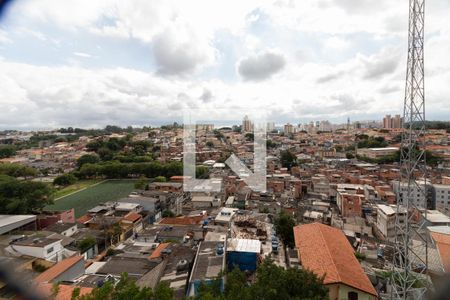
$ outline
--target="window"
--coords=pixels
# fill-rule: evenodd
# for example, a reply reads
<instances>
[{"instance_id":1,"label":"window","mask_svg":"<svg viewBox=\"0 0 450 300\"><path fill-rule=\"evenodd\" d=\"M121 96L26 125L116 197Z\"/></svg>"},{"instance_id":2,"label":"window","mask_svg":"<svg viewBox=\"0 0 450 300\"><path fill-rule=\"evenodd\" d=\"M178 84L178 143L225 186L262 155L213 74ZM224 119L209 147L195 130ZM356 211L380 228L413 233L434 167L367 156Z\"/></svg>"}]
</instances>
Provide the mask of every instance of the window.
<instances>
[{"instance_id":1,"label":"window","mask_svg":"<svg viewBox=\"0 0 450 300\"><path fill-rule=\"evenodd\" d=\"M353 292L349 292L348 295L348 300L358 300L358 293L351 291Z\"/></svg>"},{"instance_id":2,"label":"window","mask_svg":"<svg viewBox=\"0 0 450 300\"><path fill-rule=\"evenodd\" d=\"M54 251L54 247L50 247L52 248L47 249L47 254L52 253Z\"/></svg>"}]
</instances>

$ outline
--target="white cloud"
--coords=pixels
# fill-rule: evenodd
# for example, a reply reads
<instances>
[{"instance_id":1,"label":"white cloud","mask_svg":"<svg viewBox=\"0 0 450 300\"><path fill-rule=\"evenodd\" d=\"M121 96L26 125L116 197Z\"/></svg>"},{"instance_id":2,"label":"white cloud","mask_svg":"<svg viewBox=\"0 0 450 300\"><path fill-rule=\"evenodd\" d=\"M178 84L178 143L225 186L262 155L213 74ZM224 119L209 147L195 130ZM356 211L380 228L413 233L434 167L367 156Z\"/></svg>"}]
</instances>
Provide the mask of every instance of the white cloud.
<instances>
[{"instance_id":1,"label":"white cloud","mask_svg":"<svg viewBox=\"0 0 450 300\"><path fill-rule=\"evenodd\" d=\"M347 40L339 37L333 36L324 41L324 47L330 50L343 51L348 49L351 45L351 43Z\"/></svg>"},{"instance_id":2,"label":"white cloud","mask_svg":"<svg viewBox=\"0 0 450 300\"><path fill-rule=\"evenodd\" d=\"M196 35L186 29L184 30L180 27L176 28L169 28L153 38L153 51L160 73L169 75L176 74L184 74L196 70L199 66L208 64L213 62L214 58L214 49L199 39L194 36Z\"/></svg>"},{"instance_id":3,"label":"white cloud","mask_svg":"<svg viewBox=\"0 0 450 300\"><path fill-rule=\"evenodd\" d=\"M286 64L286 59L282 54L275 52L271 51L267 51L253 56L247 57L241 60L238 64L237 68L239 73L243 78L244 80L255 81L267 79L273 75L279 72L283 69Z\"/></svg>"},{"instance_id":4,"label":"white cloud","mask_svg":"<svg viewBox=\"0 0 450 300\"><path fill-rule=\"evenodd\" d=\"M61 60L68 62L67 66L45 67L39 60L33 65L29 63L32 56L23 58L28 64L10 62L22 60L5 52L0 63L0 110L7 113L0 121L0 127L91 126L115 123L120 125L135 124L151 124L180 117L183 109L243 107L267 107L275 119L290 118L299 121L303 118L345 118L351 113L359 118L380 116L387 112L401 111L406 63L406 48L408 8L407 2L380 0L376 4L368 0L276 0L221 1L199 0L184 1L168 0L131 0L127 1L107 0L66 0L25 0L14 2L11 15L20 28L34 28L24 34L49 41L53 38L45 29L56 27L75 41ZM427 2L426 36L427 108L428 115L448 113L450 69L450 24L447 20L450 3L445 0ZM143 72L133 70L119 59L115 69L108 60L102 69L102 54L115 53L115 47L138 47L134 44L139 44L139 57L151 71ZM0 29L0 42L2 49L15 43L14 27ZM82 37L87 41L107 39L110 44L95 45L92 51L78 43L83 41ZM225 117L225 113L210 116ZM90 53L79 52L80 48Z\"/></svg>"},{"instance_id":5,"label":"white cloud","mask_svg":"<svg viewBox=\"0 0 450 300\"><path fill-rule=\"evenodd\" d=\"M73 55L84 58L91 58L92 56L90 54L82 52L73 52Z\"/></svg>"}]
</instances>

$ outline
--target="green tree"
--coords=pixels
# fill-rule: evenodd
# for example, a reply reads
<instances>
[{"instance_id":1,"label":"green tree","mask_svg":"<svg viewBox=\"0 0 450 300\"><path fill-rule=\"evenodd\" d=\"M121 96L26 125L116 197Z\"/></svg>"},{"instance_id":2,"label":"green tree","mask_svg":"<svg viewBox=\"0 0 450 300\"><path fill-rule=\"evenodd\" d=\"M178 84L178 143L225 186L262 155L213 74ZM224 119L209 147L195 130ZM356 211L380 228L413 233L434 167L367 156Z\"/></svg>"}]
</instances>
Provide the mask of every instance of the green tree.
<instances>
[{"instance_id":1,"label":"green tree","mask_svg":"<svg viewBox=\"0 0 450 300\"><path fill-rule=\"evenodd\" d=\"M276 146L276 142L275 144L272 140L268 139L267 139L266 143L266 147L269 148L275 148Z\"/></svg>"},{"instance_id":2,"label":"green tree","mask_svg":"<svg viewBox=\"0 0 450 300\"><path fill-rule=\"evenodd\" d=\"M295 222L294 218L290 215L283 211L281 211L277 218L276 218L274 223L277 234L279 234L284 243L291 248L295 247L294 246L294 242L293 227L295 226Z\"/></svg>"},{"instance_id":3,"label":"green tree","mask_svg":"<svg viewBox=\"0 0 450 300\"><path fill-rule=\"evenodd\" d=\"M162 217L164 218L171 217L175 217L175 213L170 210L167 209L162 212Z\"/></svg>"},{"instance_id":4,"label":"green tree","mask_svg":"<svg viewBox=\"0 0 450 300\"><path fill-rule=\"evenodd\" d=\"M197 166L196 169L196 177L198 178L205 179L208 175L209 168L205 166Z\"/></svg>"},{"instance_id":5,"label":"green tree","mask_svg":"<svg viewBox=\"0 0 450 300\"><path fill-rule=\"evenodd\" d=\"M245 139L248 141L253 141L254 139L254 134L252 133L246 133L245 135Z\"/></svg>"},{"instance_id":6,"label":"green tree","mask_svg":"<svg viewBox=\"0 0 450 300\"><path fill-rule=\"evenodd\" d=\"M286 150L281 152L281 158L280 158L282 166L283 167L290 169L292 167L297 165L297 159L295 155L291 152L288 150Z\"/></svg>"},{"instance_id":7,"label":"green tree","mask_svg":"<svg viewBox=\"0 0 450 300\"><path fill-rule=\"evenodd\" d=\"M53 203L52 195L54 191L47 183L22 180L18 180L10 176L0 175L0 214L22 214L35 213L41 211L45 206Z\"/></svg>"},{"instance_id":8,"label":"green tree","mask_svg":"<svg viewBox=\"0 0 450 300\"><path fill-rule=\"evenodd\" d=\"M24 177L26 178L30 177L34 177L38 175L38 171L36 169L21 164L15 163L9 163L5 164L0 164L0 174L2 174L14 177Z\"/></svg>"},{"instance_id":9,"label":"green tree","mask_svg":"<svg viewBox=\"0 0 450 300\"><path fill-rule=\"evenodd\" d=\"M69 173L65 173L57 177L53 180L53 184L55 185L62 186L66 186L74 184L77 180L77 179L73 174Z\"/></svg>"},{"instance_id":10,"label":"green tree","mask_svg":"<svg viewBox=\"0 0 450 300\"><path fill-rule=\"evenodd\" d=\"M15 155L16 153L16 147L12 145L0 145L0 159L3 158L7 158Z\"/></svg>"},{"instance_id":11,"label":"green tree","mask_svg":"<svg viewBox=\"0 0 450 300\"><path fill-rule=\"evenodd\" d=\"M92 151L97 152L98 150L99 149L104 146L104 142L103 141L95 140L96 141L92 141L86 144L86 147L88 151Z\"/></svg>"},{"instance_id":12,"label":"green tree","mask_svg":"<svg viewBox=\"0 0 450 300\"><path fill-rule=\"evenodd\" d=\"M114 154L113 150L112 150L108 147L103 147L99 149L98 149L97 153L102 161L109 161L113 159L114 158Z\"/></svg>"},{"instance_id":13,"label":"green tree","mask_svg":"<svg viewBox=\"0 0 450 300\"><path fill-rule=\"evenodd\" d=\"M134 187L135 189L139 189L141 190L145 189L148 183L148 178L144 177L146 176L142 176L135 182Z\"/></svg>"},{"instance_id":14,"label":"green tree","mask_svg":"<svg viewBox=\"0 0 450 300\"><path fill-rule=\"evenodd\" d=\"M77 164L77 166L80 168L85 164L87 163L94 164L99 162L100 160L98 156L96 155L88 154L84 154L86 155L82 155L79 159L78 157Z\"/></svg>"},{"instance_id":15,"label":"green tree","mask_svg":"<svg viewBox=\"0 0 450 300\"><path fill-rule=\"evenodd\" d=\"M162 176L157 176L154 178L154 182L165 182L167 181L166 177Z\"/></svg>"},{"instance_id":16,"label":"green tree","mask_svg":"<svg viewBox=\"0 0 450 300\"><path fill-rule=\"evenodd\" d=\"M227 275L225 288L224 291L224 295L227 300L242 300L251 299L249 286L247 283L247 279L245 273L238 268L233 268Z\"/></svg>"},{"instance_id":17,"label":"green tree","mask_svg":"<svg viewBox=\"0 0 450 300\"><path fill-rule=\"evenodd\" d=\"M220 291L221 282L220 277L208 284L202 283L198 290L199 295L196 299L205 300L270 300L274 299L293 300L305 299L310 300L323 300L328 299L328 291L323 282L323 278L319 278L311 271L294 268L285 269L274 264L272 260L269 258L263 261L258 267L256 273L256 278L252 285L249 284L245 273L236 268L227 274L225 287L222 295Z\"/></svg>"},{"instance_id":18,"label":"green tree","mask_svg":"<svg viewBox=\"0 0 450 300\"><path fill-rule=\"evenodd\" d=\"M83 253L93 247L96 243L96 239L92 236L86 236L86 237L76 243L76 247L80 250L81 253Z\"/></svg>"}]
</instances>

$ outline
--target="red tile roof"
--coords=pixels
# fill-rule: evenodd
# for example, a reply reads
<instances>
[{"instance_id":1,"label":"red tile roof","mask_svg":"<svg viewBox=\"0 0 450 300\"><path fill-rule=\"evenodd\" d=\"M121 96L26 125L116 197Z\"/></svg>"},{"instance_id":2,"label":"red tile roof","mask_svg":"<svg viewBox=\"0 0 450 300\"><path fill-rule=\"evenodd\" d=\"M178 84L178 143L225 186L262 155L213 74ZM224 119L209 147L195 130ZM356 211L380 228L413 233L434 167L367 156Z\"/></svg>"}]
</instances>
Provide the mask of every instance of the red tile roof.
<instances>
[{"instance_id":1,"label":"red tile roof","mask_svg":"<svg viewBox=\"0 0 450 300\"><path fill-rule=\"evenodd\" d=\"M445 273L446 272L450 272L450 235L444 234L442 233L432 232L431 235L435 242L444 268Z\"/></svg>"},{"instance_id":2,"label":"red tile roof","mask_svg":"<svg viewBox=\"0 0 450 300\"><path fill-rule=\"evenodd\" d=\"M318 223L311 223L313 224L301 225L294 227L295 244L298 250L301 263L305 268L310 270L319 276L324 276L324 284L341 283L375 296L377 295L376 291L354 255L354 250L341 230L325 225Z\"/></svg>"},{"instance_id":3,"label":"red tile roof","mask_svg":"<svg viewBox=\"0 0 450 300\"><path fill-rule=\"evenodd\" d=\"M122 218L124 219L122 220L130 221L128 222L133 222L133 223L137 221L143 217L139 214L134 212L130 212Z\"/></svg>"},{"instance_id":4,"label":"red tile roof","mask_svg":"<svg viewBox=\"0 0 450 300\"><path fill-rule=\"evenodd\" d=\"M89 215L88 214L84 215L78 218L77 221L78 222L82 224L84 224L92 219L93 218Z\"/></svg>"},{"instance_id":5,"label":"red tile roof","mask_svg":"<svg viewBox=\"0 0 450 300\"><path fill-rule=\"evenodd\" d=\"M78 286L72 286L61 284L59 286L59 291L55 298L53 299L58 300L66 300L71 299L72 294L74 289ZM38 289L44 296L49 297L51 297L53 284L47 283L42 283L38 285ZM85 294L89 294L92 292L93 288L88 287L78 287L79 288L80 288L80 296L87 295Z\"/></svg>"},{"instance_id":6,"label":"red tile roof","mask_svg":"<svg viewBox=\"0 0 450 300\"><path fill-rule=\"evenodd\" d=\"M183 217L173 217L163 218L159 223L159 224L172 225L195 225L200 223L204 218L204 216L187 216Z\"/></svg>"},{"instance_id":7,"label":"red tile roof","mask_svg":"<svg viewBox=\"0 0 450 300\"><path fill-rule=\"evenodd\" d=\"M78 256L76 255L61 261L45 271L35 278L35 281L41 283L46 282L50 282L73 266L81 260L83 260L83 256Z\"/></svg>"},{"instance_id":8,"label":"red tile roof","mask_svg":"<svg viewBox=\"0 0 450 300\"><path fill-rule=\"evenodd\" d=\"M159 244L157 248L155 250L150 256L149 258L152 259L160 257L162 250L163 250L169 246L171 244L169 243L162 243L160 244Z\"/></svg>"}]
</instances>

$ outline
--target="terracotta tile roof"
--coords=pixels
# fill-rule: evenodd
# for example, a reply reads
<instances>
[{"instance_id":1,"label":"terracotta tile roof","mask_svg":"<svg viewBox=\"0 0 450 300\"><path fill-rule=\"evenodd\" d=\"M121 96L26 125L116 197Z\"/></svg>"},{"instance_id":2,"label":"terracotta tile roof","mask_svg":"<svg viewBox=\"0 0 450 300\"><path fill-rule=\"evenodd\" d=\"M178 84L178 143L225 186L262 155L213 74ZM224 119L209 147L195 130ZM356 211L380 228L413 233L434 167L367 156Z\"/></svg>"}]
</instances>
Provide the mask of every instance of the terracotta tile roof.
<instances>
[{"instance_id":1,"label":"terracotta tile roof","mask_svg":"<svg viewBox=\"0 0 450 300\"><path fill-rule=\"evenodd\" d=\"M195 225L200 223L204 218L203 216L187 216L183 217L172 217L164 218L158 223L160 224L173 225Z\"/></svg>"},{"instance_id":2,"label":"terracotta tile roof","mask_svg":"<svg viewBox=\"0 0 450 300\"><path fill-rule=\"evenodd\" d=\"M57 295L54 299L57 300L66 300L71 299L72 294L74 289L78 286L73 286L61 284L59 286L59 291ZM53 284L47 283L42 283L38 285L38 290L45 296L50 298L52 291ZM89 294L92 292L93 288L88 287L78 287L79 288L80 288L80 296L87 295L85 294Z\"/></svg>"},{"instance_id":3,"label":"terracotta tile roof","mask_svg":"<svg viewBox=\"0 0 450 300\"><path fill-rule=\"evenodd\" d=\"M341 230L325 225L318 223L311 223L313 224L301 225L294 227L295 244L299 253L299 257L302 265L307 269L313 271L316 275L321 276L325 275L324 280L325 284L341 283L375 296L377 295L376 291L360 265L354 254L354 250Z\"/></svg>"},{"instance_id":4,"label":"terracotta tile roof","mask_svg":"<svg viewBox=\"0 0 450 300\"><path fill-rule=\"evenodd\" d=\"M450 235L445 234L436 232L431 232L431 235L435 242L438 249L439 254L441 258L441 261L443 265L445 273L446 272L450 272Z\"/></svg>"},{"instance_id":5,"label":"terracotta tile roof","mask_svg":"<svg viewBox=\"0 0 450 300\"><path fill-rule=\"evenodd\" d=\"M84 215L78 218L77 221L78 222L82 224L84 224L92 219L93 218L89 215L88 214Z\"/></svg>"},{"instance_id":6,"label":"terracotta tile roof","mask_svg":"<svg viewBox=\"0 0 450 300\"><path fill-rule=\"evenodd\" d=\"M128 222L133 222L133 223L137 221L143 217L139 214L134 212L130 212L122 218L124 219L122 220L130 221Z\"/></svg>"},{"instance_id":7,"label":"terracotta tile roof","mask_svg":"<svg viewBox=\"0 0 450 300\"><path fill-rule=\"evenodd\" d=\"M152 259L160 257L162 250L163 250L169 246L171 244L169 243L162 243L160 244L159 244L157 248L155 250L150 256L149 258Z\"/></svg>"},{"instance_id":8,"label":"terracotta tile roof","mask_svg":"<svg viewBox=\"0 0 450 300\"><path fill-rule=\"evenodd\" d=\"M61 261L45 271L35 278L35 281L41 283L46 282L50 282L61 274L66 271L81 260L83 260L83 256L78 256L76 255Z\"/></svg>"}]
</instances>

